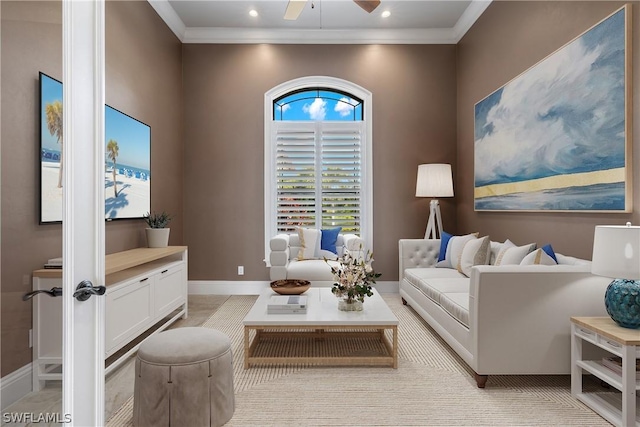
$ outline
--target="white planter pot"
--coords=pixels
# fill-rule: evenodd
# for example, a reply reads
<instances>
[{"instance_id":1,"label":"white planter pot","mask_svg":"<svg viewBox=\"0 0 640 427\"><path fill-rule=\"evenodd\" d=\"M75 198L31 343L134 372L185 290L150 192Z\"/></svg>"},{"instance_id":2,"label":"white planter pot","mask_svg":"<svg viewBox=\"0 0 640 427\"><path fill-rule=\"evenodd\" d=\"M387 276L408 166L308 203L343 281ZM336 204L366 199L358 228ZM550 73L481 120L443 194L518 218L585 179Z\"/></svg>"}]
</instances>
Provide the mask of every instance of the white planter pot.
<instances>
[{"instance_id":1,"label":"white planter pot","mask_svg":"<svg viewBox=\"0 0 640 427\"><path fill-rule=\"evenodd\" d=\"M170 228L146 228L146 234L148 246L150 248L158 248L167 247L169 238Z\"/></svg>"}]
</instances>

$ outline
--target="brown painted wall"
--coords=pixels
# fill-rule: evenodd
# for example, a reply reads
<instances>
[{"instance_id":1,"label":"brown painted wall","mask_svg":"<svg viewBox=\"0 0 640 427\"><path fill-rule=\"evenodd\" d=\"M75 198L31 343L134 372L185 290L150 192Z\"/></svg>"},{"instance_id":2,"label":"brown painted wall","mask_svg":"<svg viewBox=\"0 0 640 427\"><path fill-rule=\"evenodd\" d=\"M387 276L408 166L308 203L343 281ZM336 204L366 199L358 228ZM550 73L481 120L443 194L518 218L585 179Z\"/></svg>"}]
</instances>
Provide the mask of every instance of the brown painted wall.
<instances>
[{"instance_id":1,"label":"brown painted wall","mask_svg":"<svg viewBox=\"0 0 640 427\"><path fill-rule=\"evenodd\" d=\"M189 275L191 280L268 280L268 271L264 263L264 167L263 106L265 92L288 80L311 75L326 75L351 81L371 91L373 95L373 142L374 236L375 266L383 275L380 280L398 280L398 238L423 236L428 215L428 200L415 198L415 182L418 163L455 162L455 45L184 45L185 183L185 242L189 247ZM456 223L453 199L443 199L442 207L445 224L452 231ZM245 276L237 277L237 265L245 265Z\"/></svg>"},{"instance_id":2,"label":"brown painted wall","mask_svg":"<svg viewBox=\"0 0 640 427\"><path fill-rule=\"evenodd\" d=\"M456 206L459 232L478 231L502 242L506 237L518 244L533 242L540 244L551 243L556 250L562 253L590 259L592 250L594 226L600 224L624 224L627 220L637 224L640 218L640 187L637 183L640 155L640 137L638 116L640 97L640 56L636 54L640 45L640 4L634 1L633 8L634 83L633 108L635 112L633 162L634 171L633 214L543 213L519 213L473 212L474 154L474 104L577 36L623 5L617 2L514 2L494 1L457 46L457 128L457 181Z\"/></svg>"},{"instance_id":3,"label":"brown painted wall","mask_svg":"<svg viewBox=\"0 0 640 427\"><path fill-rule=\"evenodd\" d=\"M28 331L31 327L31 304L21 301L21 296L31 289L31 271L41 267L46 260L62 253L62 225L38 225L38 203L39 197L38 164L39 139L38 126L38 70L60 80L62 76L62 10L60 2L2 1L1 53L2 61L1 192L2 196L1 227L1 294L2 310L1 335L2 347L0 376L3 376L31 362L31 350L28 346ZM181 44L147 2L108 2L106 6L107 39L106 44L106 95L108 104L150 125L152 129L152 170L154 182L152 189L152 209L171 211L176 217L172 224L171 244L182 244L182 194L183 158L182 135L182 87ZM106 252L110 253L145 245L143 220L128 220L106 224Z\"/></svg>"}]
</instances>

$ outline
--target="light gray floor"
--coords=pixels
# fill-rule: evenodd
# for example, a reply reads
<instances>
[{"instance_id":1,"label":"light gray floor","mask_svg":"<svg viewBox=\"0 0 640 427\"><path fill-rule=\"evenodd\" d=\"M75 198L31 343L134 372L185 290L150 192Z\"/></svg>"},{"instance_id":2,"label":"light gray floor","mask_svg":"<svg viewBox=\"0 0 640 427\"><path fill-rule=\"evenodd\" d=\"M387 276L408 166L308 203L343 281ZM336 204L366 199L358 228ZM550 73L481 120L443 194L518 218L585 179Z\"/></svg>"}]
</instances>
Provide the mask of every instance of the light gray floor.
<instances>
[{"instance_id":1,"label":"light gray floor","mask_svg":"<svg viewBox=\"0 0 640 427\"><path fill-rule=\"evenodd\" d=\"M110 374L106 379L105 393L106 397L105 408L105 420L110 418L133 394L134 383L135 353L119 367ZM59 381L49 381L46 387L38 393L32 393L5 409L4 413L31 413L35 414L56 413L61 413L61 386ZM188 319L179 319L167 329L202 325L229 297L218 295L190 295L188 303ZM108 359L107 363L118 356L117 354ZM37 426L48 425L58 425L41 423ZM3 422L2 425L8 425ZM127 351L123 349L123 353Z\"/></svg>"}]
</instances>

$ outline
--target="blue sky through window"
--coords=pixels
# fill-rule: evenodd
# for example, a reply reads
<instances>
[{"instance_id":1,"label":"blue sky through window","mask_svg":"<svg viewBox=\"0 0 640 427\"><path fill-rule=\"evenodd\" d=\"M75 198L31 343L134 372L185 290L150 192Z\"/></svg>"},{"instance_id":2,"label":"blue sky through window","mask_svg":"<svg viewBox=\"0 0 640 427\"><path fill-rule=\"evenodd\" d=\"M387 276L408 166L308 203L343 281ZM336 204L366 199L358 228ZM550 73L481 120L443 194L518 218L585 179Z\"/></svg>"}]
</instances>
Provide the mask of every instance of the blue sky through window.
<instances>
[{"instance_id":1,"label":"blue sky through window","mask_svg":"<svg viewBox=\"0 0 640 427\"><path fill-rule=\"evenodd\" d=\"M363 116L363 104L361 100L348 94L330 90L322 89L306 89L306 90L294 92L275 100L273 106L273 116L275 121L361 121Z\"/></svg>"}]
</instances>

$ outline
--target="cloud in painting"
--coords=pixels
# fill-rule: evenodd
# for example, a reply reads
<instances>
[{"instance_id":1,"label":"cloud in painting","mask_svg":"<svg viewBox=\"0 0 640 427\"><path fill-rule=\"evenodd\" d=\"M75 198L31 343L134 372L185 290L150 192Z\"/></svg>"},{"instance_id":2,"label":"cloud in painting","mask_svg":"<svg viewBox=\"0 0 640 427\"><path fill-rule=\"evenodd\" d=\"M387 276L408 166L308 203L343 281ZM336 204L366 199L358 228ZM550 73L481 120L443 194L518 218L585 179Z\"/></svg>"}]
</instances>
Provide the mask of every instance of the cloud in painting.
<instances>
[{"instance_id":1,"label":"cloud in painting","mask_svg":"<svg viewBox=\"0 0 640 427\"><path fill-rule=\"evenodd\" d=\"M335 112L339 113L341 117L345 117L349 115L353 114L354 109L353 104L355 104L355 101L346 97L342 97L336 104L334 110Z\"/></svg>"},{"instance_id":2,"label":"cloud in painting","mask_svg":"<svg viewBox=\"0 0 640 427\"><path fill-rule=\"evenodd\" d=\"M283 105L279 108L281 108L281 112L283 113L290 109L290 103L289 105L288 103Z\"/></svg>"},{"instance_id":3,"label":"cloud in painting","mask_svg":"<svg viewBox=\"0 0 640 427\"><path fill-rule=\"evenodd\" d=\"M312 120L316 120L320 121L325 119L326 113L326 101L320 98L315 98L312 104L305 104L302 108L304 113L309 114L309 116Z\"/></svg>"},{"instance_id":4,"label":"cloud in painting","mask_svg":"<svg viewBox=\"0 0 640 427\"><path fill-rule=\"evenodd\" d=\"M476 186L498 183L520 181L555 175L624 167L624 37L623 14L619 13L542 61L476 105L475 156L475 172Z\"/></svg>"}]
</instances>

